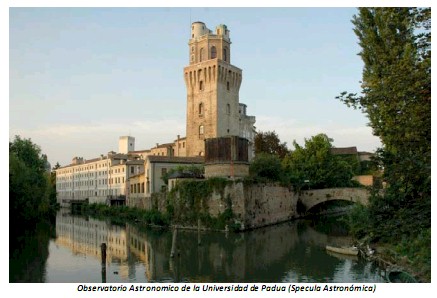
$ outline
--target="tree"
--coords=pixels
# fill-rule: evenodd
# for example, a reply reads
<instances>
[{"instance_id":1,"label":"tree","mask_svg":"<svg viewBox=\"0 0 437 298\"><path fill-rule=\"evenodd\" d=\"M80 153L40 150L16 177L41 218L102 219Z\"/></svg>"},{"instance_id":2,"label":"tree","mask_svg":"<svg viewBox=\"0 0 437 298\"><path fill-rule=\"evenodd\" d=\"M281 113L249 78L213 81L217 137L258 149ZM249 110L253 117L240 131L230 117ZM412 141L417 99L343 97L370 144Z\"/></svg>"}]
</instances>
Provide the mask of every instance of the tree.
<instances>
[{"instance_id":1,"label":"tree","mask_svg":"<svg viewBox=\"0 0 437 298\"><path fill-rule=\"evenodd\" d=\"M256 177L264 178L271 181L279 181L282 175L282 170L281 161L277 155L269 154L263 152L256 155L254 159L250 165L249 171L251 176Z\"/></svg>"},{"instance_id":2,"label":"tree","mask_svg":"<svg viewBox=\"0 0 437 298\"><path fill-rule=\"evenodd\" d=\"M286 142L282 143L279 138L275 131L271 132L272 131L264 132L261 131L256 133L254 141L255 147L255 155L261 153L272 154L277 155L282 160L289 151L287 147Z\"/></svg>"},{"instance_id":3,"label":"tree","mask_svg":"<svg viewBox=\"0 0 437 298\"><path fill-rule=\"evenodd\" d=\"M359 14L353 17L354 31L358 38L361 49L360 55L364 63L362 78L362 89L360 95L343 92L338 98L349 106L360 109L367 115L374 134L380 137L383 146L377 153L377 160L384 171L383 177L387 184L384 196L377 193L372 197L370 208L373 231L378 237L390 237L404 233L413 234L422 229L430 227L431 171L431 14L430 8L419 9L415 8L359 8Z\"/></svg>"},{"instance_id":4,"label":"tree","mask_svg":"<svg viewBox=\"0 0 437 298\"><path fill-rule=\"evenodd\" d=\"M298 190L305 186L313 188L344 187L353 185L351 179L353 176L352 165L342 158L331 153L333 139L324 134L319 134L308 139L305 139L305 147L300 146L296 141L293 142L295 149L283 159L283 166L290 181L295 187Z\"/></svg>"},{"instance_id":5,"label":"tree","mask_svg":"<svg viewBox=\"0 0 437 298\"><path fill-rule=\"evenodd\" d=\"M50 178L49 174L46 170L46 161L41 153L41 149L29 139L22 139L16 135L14 141L9 143L9 196L10 218L15 220L13 221L31 222L36 220L49 212L50 208L50 197L51 191Z\"/></svg>"},{"instance_id":6,"label":"tree","mask_svg":"<svg viewBox=\"0 0 437 298\"><path fill-rule=\"evenodd\" d=\"M51 172L50 175L50 183L51 187L50 196L50 204L52 205L56 205L57 203L57 197L56 178L56 170L60 168L61 167L58 161L54 167L53 167Z\"/></svg>"}]
</instances>

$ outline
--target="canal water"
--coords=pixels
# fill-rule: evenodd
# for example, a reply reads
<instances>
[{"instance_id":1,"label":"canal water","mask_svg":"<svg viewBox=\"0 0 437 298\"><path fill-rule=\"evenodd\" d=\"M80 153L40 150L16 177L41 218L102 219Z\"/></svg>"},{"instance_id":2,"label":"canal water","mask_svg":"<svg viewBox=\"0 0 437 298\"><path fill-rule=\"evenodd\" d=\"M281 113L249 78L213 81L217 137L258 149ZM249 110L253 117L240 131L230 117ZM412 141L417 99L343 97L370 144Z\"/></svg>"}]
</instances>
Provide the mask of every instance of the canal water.
<instances>
[{"instance_id":1,"label":"canal water","mask_svg":"<svg viewBox=\"0 0 437 298\"><path fill-rule=\"evenodd\" d=\"M110 222L70 214L68 210L61 210L57 213L55 226L45 225L38 227L37 231L22 238L10 253L10 282L80 283L123 282L252 282L321 282L376 283L385 282L380 269L374 264L355 257L330 254L325 249L326 244L339 245L350 243L350 239L338 233L338 229L315 229L309 221L295 221L242 233L203 232L179 230L177 234L177 246L175 258L170 258L172 243L172 232L165 229L153 229L130 224L115 225ZM101 254L101 243L107 243L106 263L102 264Z\"/></svg>"}]
</instances>

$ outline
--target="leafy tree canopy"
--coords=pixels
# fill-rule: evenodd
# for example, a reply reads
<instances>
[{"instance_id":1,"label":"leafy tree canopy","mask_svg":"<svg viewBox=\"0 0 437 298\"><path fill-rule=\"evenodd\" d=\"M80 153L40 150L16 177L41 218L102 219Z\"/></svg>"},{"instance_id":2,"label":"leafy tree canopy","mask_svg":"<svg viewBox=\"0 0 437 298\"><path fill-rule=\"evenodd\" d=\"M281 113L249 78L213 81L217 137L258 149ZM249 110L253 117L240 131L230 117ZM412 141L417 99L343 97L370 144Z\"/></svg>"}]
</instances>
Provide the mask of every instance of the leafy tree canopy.
<instances>
[{"instance_id":1,"label":"leafy tree canopy","mask_svg":"<svg viewBox=\"0 0 437 298\"><path fill-rule=\"evenodd\" d=\"M250 166L249 170L251 177L257 177L264 178L271 181L279 181L282 175L282 170L281 161L277 155L269 154L262 152L257 154L253 160Z\"/></svg>"},{"instance_id":2,"label":"leafy tree canopy","mask_svg":"<svg viewBox=\"0 0 437 298\"><path fill-rule=\"evenodd\" d=\"M21 220L24 222L29 222L41 217L49 211L51 205L53 206L56 199L56 193L53 197L52 187L50 181L50 175L46 170L47 160L41 153L40 148L29 139L22 139L17 135L13 142L9 142L9 194L10 218L16 220Z\"/></svg>"},{"instance_id":3,"label":"leafy tree canopy","mask_svg":"<svg viewBox=\"0 0 437 298\"><path fill-rule=\"evenodd\" d=\"M319 134L308 139L306 139L304 148L295 141L293 142L295 149L285 157L282 163L285 170L292 184L298 189L307 186L314 188L343 187L354 185L351 179L353 176L352 166L347 160L332 154L330 150L332 146L333 139L324 134Z\"/></svg>"},{"instance_id":4,"label":"leafy tree canopy","mask_svg":"<svg viewBox=\"0 0 437 298\"><path fill-rule=\"evenodd\" d=\"M280 139L275 131L271 132L272 131L264 132L261 131L256 133L254 142L255 146L255 155L262 153L277 155L281 159L285 157L285 155L290 151L287 147L286 142L281 143Z\"/></svg>"},{"instance_id":5,"label":"leafy tree canopy","mask_svg":"<svg viewBox=\"0 0 437 298\"><path fill-rule=\"evenodd\" d=\"M404 232L412 235L424 228L430 228L431 167L431 8L402 8L360 8L358 14L353 17L354 31L358 38L361 49L360 55L364 63L362 78L362 89L360 94L343 92L338 98L349 106L360 109L367 115L374 134L380 137L383 146L378 152L377 159L384 170L384 178L388 185L383 195L376 191L370 206L370 230L377 237L392 237Z\"/></svg>"}]
</instances>

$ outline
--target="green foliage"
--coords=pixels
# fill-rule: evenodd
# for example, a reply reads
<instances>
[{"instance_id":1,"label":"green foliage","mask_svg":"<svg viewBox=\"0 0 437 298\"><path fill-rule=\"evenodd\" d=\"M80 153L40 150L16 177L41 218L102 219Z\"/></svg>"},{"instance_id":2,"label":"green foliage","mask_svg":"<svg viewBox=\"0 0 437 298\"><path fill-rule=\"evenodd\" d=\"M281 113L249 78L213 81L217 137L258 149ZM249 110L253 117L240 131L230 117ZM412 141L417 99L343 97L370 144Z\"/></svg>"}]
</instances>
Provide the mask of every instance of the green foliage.
<instances>
[{"instance_id":1,"label":"green foliage","mask_svg":"<svg viewBox=\"0 0 437 298\"><path fill-rule=\"evenodd\" d=\"M50 196L49 194L50 198L49 198L51 206L52 205L57 205L57 198L56 179L56 170L60 168L61 167L59 163L57 162L55 166L53 168L50 174Z\"/></svg>"},{"instance_id":2,"label":"green foliage","mask_svg":"<svg viewBox=\"0 0 437 298\"><path fill-rule=\"evenodd\" d=\"M374 175L374 176L378 174L379 170L376 162L372 160L362 160L364 161L360 161L360 170L359 175Z\"/></svg>"},{"instance_id":3,"label":"green foliage","mask_svg":"<svg viewBox=\"0 0 437 298\"><path fill-rule=\"evenodd\" d=\"M231 225L234 223L232 209L232 202L229 196L225 197L224 192L225 187L233 182L224 178L216 177L205 180L197 181L183 181L174 188L169 195L169 203L166 209L171 211L173 223L176 223L192 225L197 225L197 220L200 219L202 225L214 229L224 229L226 225ZM218 193L222 199L223 203L226 207L224 212L216 217L210 215L207 205L207 201L214 192Z\"/></svg>"},{"instance_id":4,"label":"green foliage","mask_svg":"<svg viewBox=\"0 0 437 298\"><path fill-rule=\"evenodd\" d=\"M349 227L351 235L359 239L369 234L370 228L370 223L369 210L367 207L357 203L349 214Z\"/></svg>"},{"instance_id":5,"label":"green foliage","mask_svg":"<svg viewBox=\"0 0 437 298\"><path fill-rule=\"evenodd\" d=\"M367 235L371 240L395 244L395 252L405 256L430 278L430 238L431 216L431 8L405 8L359 8L359 14L352 19L361 49L360 55L364 63L361 95L343 92L338 98L349 106L360 109L367 115L374 134L380 137L383 147L377 151L375 158L376 167L383 170L383 178L387 186L384 190L374 189L368 209L356 215L354 225L355 233L359 236Z\"/></svg>"},{"instance_id":6,"label":"green foliage","mask_svg":"<svg viewBox=\"0 0 437 298\"><path fill-rule=\"evenodd\" d=\"M230 231L235 231L239 229L239 225L234 223L234 215L231 209L227 208L224 212L219 214L217 217L213 217L208 213L201 213L199 214L199 218L202 224L214 230L225 230L227 225Z\"/></svg>"},{"instance_id":7,"label":"green foliage","mask_svg":"<svg viewBox=\"0 0 437 298\"><path fill-rule=\"evenodd\" d=\"M279 181L282 176L283 171L282 170L281 161L277 155L275 155L264 153L258 153L250 164L249 172L252 177L264 178L268 181Z\"/></svg>"},{"instance_id":8,"label":"green foliage","mask_svg":"<svg viewBox=\"0 0 437 298\"><path fill-rule=\"evenodd\" d=\"M407 256L410 266L414 263L415 274L425 281L430 282L431 280L431 228L428 228L419 232L416 236L408 237L404 237L400 243L395 247L396 254L403 256Z\"/></svg>"},{"instance_id":9,"label":"green foliage","mask_svg":"<svg viewBox=\"0 0 437 298\"><path fill-rule=\"evenodd\" d=\"M14 142L9 142L9 153L15 154L24 164L28 168L37 171L39 174L45 170L45 160L41 154L41 149L29 139L23 139L19 136L15 136Z\"/></svg>"},{"instance_id":10,"label":"green foliage","mask_svg":"<svg viewBox=\"0 0 437 298\"><path fill-rule=\"evenodd\" d=\"M9 142L9 203L10 217L15 220L27 222L34 221L45 216L55 207L56 201L56 196L53 196L53 189L51 184L50 175L46 170L46 160L41 153L40 148L28 139L22 139L17 135L13 142Z\"/></svg>"},{"instance_id":11,"label":"green foliage","mask_svg":"<svg viewBox=\"0 0 437 298\"><path fill-rule=\"evenodd\" d=\"M416 235L421 231L430 227L431 173L431 52L430 9L402 8L360 8L358 15L353 18L354 29L362 49L360 55L364 62L363 78L361 95L343 93L338 98L348 105L362 110L368 117L374 134L380 137L383 147L378 151L375 159L379 168L383 168L383 178L387 184L384 194L376 192L369 207L371 232L376 239L398 241L404 236Z\"/></svg>"},{"instance_id":12,"label":"green foliage","mask_svg":"<svg viewBox=\"0 0 437 298\"><path fill-rule=\"evenodd\" d=\"M353 168L357 164L342 157L331 154L332 142L333 140L324 134L319 134L310 138L305 140L305 147L300 146L295 140L294 143L295 150L286 156L282 163L286 174L289 178L289 181L299 190L305 187L314 188L347 187L354 185L351 179L354 175Z\"/></svg>"},{"instance_id":13,"label":"green foliage","mask_svg":"<svg viewBox=\"0 0 437 298\"><path fill-rule=\"evenodd\" d=\"M262 153L279 156L280 159L284 158L289 151L287 147L286 142L281 143L279 138L275 131L271 132L263 132L261 131L256 133L254 141L255 149L255 155Z\"/></svg>"},{"instance_id":14,"label":"green foliage","mask_svg":"<svg viewBox=\"0 0 437 298\"><path fill-rule=\"evenodd\" d=\"M161 178L167 186L168 184L168 180L170 176L176 173L187 173L193 176L198 178L203 177L204 173L204 166L202 165L179 165L173 168L172 168L166 173L161 177Z\"/></svg>"},{"instance_id":15,"label":"green foliage","mask_svg":"<svg viewBox=\"0 0 437 298\"><path fill-rule=\"evenodd\" d=\"M170 223L170 217L162 213L155 209L149 210L140 209L135 207L121 206L108 206L104 204L90 204L88 205L84 204L82 209L82 213L87 215L99 218L108 217L115 223L125 223L126 221L135 222L139 222L145 224L161 226L168 226Z\"/></svg>"}]
</instances>

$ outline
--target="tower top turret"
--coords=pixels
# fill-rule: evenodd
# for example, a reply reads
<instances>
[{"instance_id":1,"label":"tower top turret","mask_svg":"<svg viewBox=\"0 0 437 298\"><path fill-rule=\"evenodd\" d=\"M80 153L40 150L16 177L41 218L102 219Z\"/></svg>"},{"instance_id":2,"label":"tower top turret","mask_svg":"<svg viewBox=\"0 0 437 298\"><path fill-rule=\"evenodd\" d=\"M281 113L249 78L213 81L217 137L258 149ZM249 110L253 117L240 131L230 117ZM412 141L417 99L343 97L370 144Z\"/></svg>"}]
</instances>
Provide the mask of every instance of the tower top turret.
<instances>
[{"instance_id":1,"label":"tower top turret","mask_svg":"<svg viewBox=\"0 0 437 298\"><path fill-rule=\"evenodd\" d=\"M213 59L219 59L230 64L230 48L231 42L229 36L229 31L226 25L221 24L216 27L214 32L206 27L205 23L198 21L192 23L191 28L191 35L188 43L189 47L189 58L190 64L195 64Z\"/></svg>"},{"instance_id":2,"label":"tower top turret","mask_svg":"<svg viewBox=\"0 0 437 298\"><path fill-rule=\"evenodd\" d=\"M204 36L208 35L211 37L219 37L223 38L228 41L230 41L229 33L230 31L228 30L226 25L222 24L218 25L215 30L214 32L206 27L205 23L204 23L200 21L197 21L192 23L191 28L191 39L195 39L196 40Z\"/></svg>"},{"instance_id":3,"label":"tower top turret","mask_svg":"<svg viewBox=\"0 0 437 298\"><path fill-rule=\"evenodd\" d=\"M191 37L192 39L196 39L211 32L206 26L203 22L193 22L191 28Z\"/></svg>"}]
</instances>

